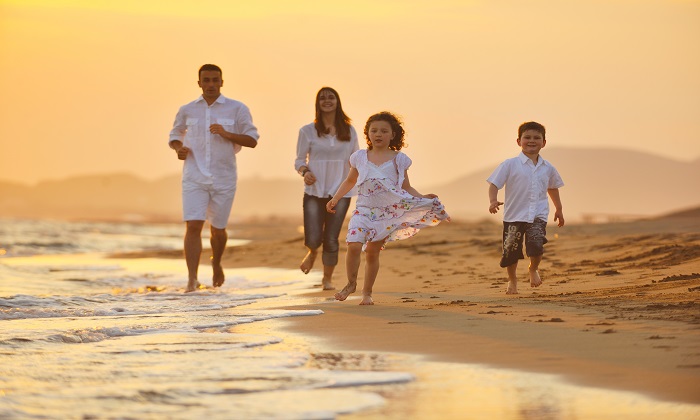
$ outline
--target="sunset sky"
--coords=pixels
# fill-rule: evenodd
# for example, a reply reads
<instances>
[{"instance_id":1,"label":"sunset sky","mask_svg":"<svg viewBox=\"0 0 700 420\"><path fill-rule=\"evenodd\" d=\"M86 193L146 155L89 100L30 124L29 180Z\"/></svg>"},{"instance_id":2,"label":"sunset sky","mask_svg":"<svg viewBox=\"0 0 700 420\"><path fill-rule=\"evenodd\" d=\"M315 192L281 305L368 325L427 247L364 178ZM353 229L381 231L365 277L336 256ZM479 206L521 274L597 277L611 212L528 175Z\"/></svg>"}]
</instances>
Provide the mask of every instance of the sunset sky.
<instances>
[{"instance_id":1,"label":"sunset sky","mask_svg":"<svg viewBox=\"0 0 700 420\"><path fill-rule=\"evenodd\" d=\"M700 1L662 0L493 0L385 0L331 1L299 0L192 1L176 0L0 0L0 180L27 184L88 174L129 173L150 179L179 173L181 164L166 144L177 108L201 95L196 74L200 64L213 63L223 67L224 95L247 103L261 135L259 147L239 153L239 177L296 177L293 166L298 129L313 120L315 92L324 85L335 87L359 133L370 114L387 109L404 117L414 185L433 185L488 167L517 154L516 129L521 122L534 119L547 126L548 145L583 148L604 146L645 151L684 161L700 158Z\"/></svg>"}]
</instances>

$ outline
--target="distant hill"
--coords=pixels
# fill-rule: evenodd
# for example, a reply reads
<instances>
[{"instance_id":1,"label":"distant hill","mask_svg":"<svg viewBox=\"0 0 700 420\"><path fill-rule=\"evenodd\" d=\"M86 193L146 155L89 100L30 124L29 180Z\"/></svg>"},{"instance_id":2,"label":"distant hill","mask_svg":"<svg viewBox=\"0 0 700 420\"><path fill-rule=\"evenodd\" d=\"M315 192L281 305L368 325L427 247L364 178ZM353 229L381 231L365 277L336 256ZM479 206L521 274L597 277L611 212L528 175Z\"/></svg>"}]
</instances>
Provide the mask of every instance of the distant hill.
<instances>
[{"instance_id":1,"label":"distant hill","mask_svg":"<svg viewBox=\"0 0 700 420\"><path fill-rule=\"evenodd\" d=\"M700 198L696 185L700 177L700 159L690 162L682 162L640 152L614 149L553 148L544 148L542 155L557 167L566 184L561 191L566 220L570 222L623 220L661 215L700 206ZM0 181L0 217L78 219L146 220L181 220L180 174L176 174L152 182L129 174L109 174L78 177L57 181L48 181L31 186ZM240 179L232 213L232 220L254 217L301 217L303 186L301 179L292 177L281 179ZM470 172L451 182L420 189L438 194L452 217L466 219L501 218L488 213L487 178L499 162L495 162L483 169Z\"/></svg>"}]
</instances>

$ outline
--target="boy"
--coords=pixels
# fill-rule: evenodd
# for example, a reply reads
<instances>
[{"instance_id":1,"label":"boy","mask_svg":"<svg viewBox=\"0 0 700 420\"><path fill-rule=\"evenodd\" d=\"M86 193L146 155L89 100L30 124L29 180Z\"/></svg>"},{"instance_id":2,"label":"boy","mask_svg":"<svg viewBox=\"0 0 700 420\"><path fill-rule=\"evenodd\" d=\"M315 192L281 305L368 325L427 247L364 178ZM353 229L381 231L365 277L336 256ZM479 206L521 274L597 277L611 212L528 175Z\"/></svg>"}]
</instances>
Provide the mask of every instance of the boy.
<instances>
[{"instance_id":1,"label":"boy","mask_svg":"<svg viewBox=\"0 0 700 420\"><path fill-rule=\"evenodd\" d=\"M504 203L497 200L498 190L506 186L503 225L503 254L499 266L506 267L509 279L506 294L518 294L516 270L519 259L524 259L522 250L523 240L525 240L527 256L530 258L529 275L531 287L538 287L542 282L538 270L544 251L543 245L547 242L545 230L549 213L548 194L555 207L554 221L562 228L564 220L559 190L564 184L557 170L539 155L540 150L546 145L545 127L537 122L526 122L519 126L517 143L523 151L517 157L506 160L497 168L487 180L489 187L490 213L495 214Z\"/></svg>"}]
</instances>

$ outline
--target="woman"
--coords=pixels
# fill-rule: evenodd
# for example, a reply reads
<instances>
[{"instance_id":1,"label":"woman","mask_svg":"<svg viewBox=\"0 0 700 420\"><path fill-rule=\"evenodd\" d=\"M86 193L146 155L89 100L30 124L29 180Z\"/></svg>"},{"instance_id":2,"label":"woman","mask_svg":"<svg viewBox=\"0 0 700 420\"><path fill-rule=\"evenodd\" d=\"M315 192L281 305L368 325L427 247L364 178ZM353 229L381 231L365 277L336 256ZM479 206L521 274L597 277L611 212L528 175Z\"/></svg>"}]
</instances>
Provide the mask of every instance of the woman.
<instances>
[{"instance_id":1,"label":"woman","mask_svg":"<svg viewBox=\"0 0 700 420\"><path fill-rule=\"evenodd\" d=\"M299 132L295 169L304 178L305 188L303 203L305 245L308 251L299 268L307 274L313 267L320 246L323 245L322 260L324 268L322 284L324 290L333 290L332 275L338 260L339 243L338 238L342 225L350 204L350 197L356 194L354 188L335 205L336 213L332 214L326 211L326 205L348 174L350 155L359 149L358 137L349 117L344 113L338 93L330 87L323 87L317 92L315 104L315 121L302 127Z\"/></svg>"}]
</instances>

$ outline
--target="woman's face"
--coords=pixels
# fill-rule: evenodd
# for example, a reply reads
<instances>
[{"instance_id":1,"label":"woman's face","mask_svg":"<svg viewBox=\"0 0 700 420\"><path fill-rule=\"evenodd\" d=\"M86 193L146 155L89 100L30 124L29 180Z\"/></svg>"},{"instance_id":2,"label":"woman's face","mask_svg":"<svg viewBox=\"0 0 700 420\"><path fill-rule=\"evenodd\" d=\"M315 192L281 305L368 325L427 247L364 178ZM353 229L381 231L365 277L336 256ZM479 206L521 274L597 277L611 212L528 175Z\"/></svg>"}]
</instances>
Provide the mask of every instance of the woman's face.
<instances>
[{"instance_id":1,"label":"woman's face","mask_svg":"<svg viewBox=\"0 0 700 420\"><path fill-rule=\"evenodd\" d=\"M335 113L337 106L338 101L336 96L333 92L326 90L321 91L318 97L318 102L320 110L324 113Z\"/></svg>"}]
</instances>

